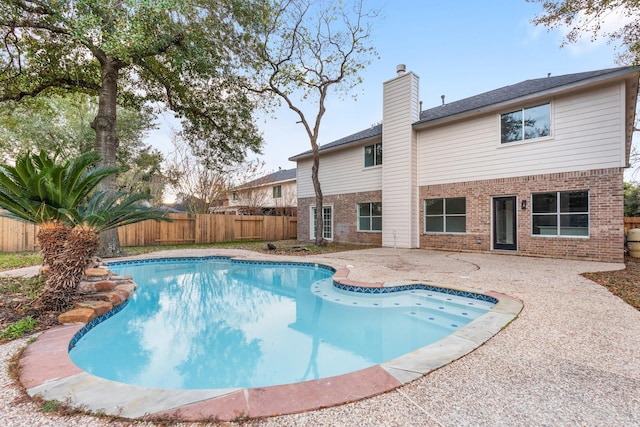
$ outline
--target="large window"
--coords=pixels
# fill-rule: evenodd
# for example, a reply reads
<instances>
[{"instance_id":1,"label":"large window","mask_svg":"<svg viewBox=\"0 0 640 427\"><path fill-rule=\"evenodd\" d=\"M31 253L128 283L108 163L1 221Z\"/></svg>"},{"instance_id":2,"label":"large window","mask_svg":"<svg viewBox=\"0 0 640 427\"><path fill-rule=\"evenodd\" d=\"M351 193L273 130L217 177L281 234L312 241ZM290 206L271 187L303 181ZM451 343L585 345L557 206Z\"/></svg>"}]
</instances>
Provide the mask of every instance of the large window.
<instances>
[{"instance_id":1,"label":"large window","mask_svg":"<svg viewBox=\"0 0 640 427\"><path fill-rule=\"evenodd\" d=\"M551 136L551 105L548 103L541 105L521 109L507 113L501 115L501 143L507 143Z\"/></svg>"},{"instance_id":2,"label":"large window","mask_svg":"<svg viewBox=\"0 0 640 427\"><path fill-rule=\"evenodd\" d=\"M466 232L466 198L461 197L457 198L450 198L428 199L424 201L425 221L425 232L441 232L462 233Z\"/></svg>"},{"instance_id":3,"label":"large window","mask_svg":"<svg viewBox=\"0 0 640 427\"><path fill-rule=\"evenodd\" d=\"M282 196L282 190L281 185L275 185L277 186L273 186L273 198L281 198Z\"/></svg>"},{"instance_id":4,"label":"large window","mask_svg":"<svg viewBox=\"0 0 640 427\"><path fill-rule=\"evenodd\" d=\"M365 167L380 165L382 164L382 143L377 143L372 145L366 146L364 147Z\"/></svg>"},{"instance_id":5,"label":"large window","mask_svg":"<svg viewBox=\"0 0 640 427\"><path fill-rule=\"evenodd\" d=\"M322 228L323 238L328 240L332 240L333 236L332 229L333 220L332 222L332 206L323 206L323 211ZM311 223L310 238L315 240L316 218L316 214L317 210L315 206L311 208L311 218L310 225Z\"/></svg>"},{"instance_id":6,"label":"large window","mask_svg":"<svg viewBox=\"0 0 640 427\"><path fill-rule=\"evenodd\" d=\"M374 203L361 203L357 205L358 223L358 231L382 231L382 202L376 202Z\"/></svg>"},{"instance_id":7,"label":"large window","mask_svg":"<svg viewBox=\"0 0 640 427\"><path fill-rule=\"evenodd\" d=\"M532 234L536 235L559 236L589 236L589 194L588 190L581 190L577 191L572 191L537 193L532 195Z\"/></svg>"}]
</instances>

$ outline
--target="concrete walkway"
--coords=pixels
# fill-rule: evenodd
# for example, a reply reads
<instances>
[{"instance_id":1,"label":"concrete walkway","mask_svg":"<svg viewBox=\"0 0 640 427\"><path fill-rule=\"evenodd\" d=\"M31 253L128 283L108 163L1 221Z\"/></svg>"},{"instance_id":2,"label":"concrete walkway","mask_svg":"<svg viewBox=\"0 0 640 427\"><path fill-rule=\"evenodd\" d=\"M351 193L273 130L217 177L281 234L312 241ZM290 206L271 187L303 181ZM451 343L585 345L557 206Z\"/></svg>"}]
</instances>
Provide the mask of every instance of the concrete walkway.
<instances>
[{"instance_id":1,"label":"concrete walkway","mask_svg":"<svg viewBox=\"0 0 640 427\"><path fill-rule=\"evenodd\" d=\"M303 258L275 258L323 262L336 267L350 267L350 280L375 281L420 280L507 294L524 301L524 309L513 323L474 352L438 370L393 391L353 403L321 410L253 421L252 425L276 426L285 425L395 425L399 426L524 425L640 425L640 313L609 293L606 289L581 277L580 272L621 269L624 265L484 254L456 253L379 248ZM11 397L18 392L5 378L1 377L3 389L0 407L0 417L11 425L68 425L71 420L37 413L32 403L12 404ZM179 255L225 254L247 256L245 251L197 250ZM76 425L110 425L104 420L76 416L71 422ZM0 346L0 354L5 361L23 341ZM153 256L175 256L177 252L165 252Z\"/></svg>"}]
</instances>

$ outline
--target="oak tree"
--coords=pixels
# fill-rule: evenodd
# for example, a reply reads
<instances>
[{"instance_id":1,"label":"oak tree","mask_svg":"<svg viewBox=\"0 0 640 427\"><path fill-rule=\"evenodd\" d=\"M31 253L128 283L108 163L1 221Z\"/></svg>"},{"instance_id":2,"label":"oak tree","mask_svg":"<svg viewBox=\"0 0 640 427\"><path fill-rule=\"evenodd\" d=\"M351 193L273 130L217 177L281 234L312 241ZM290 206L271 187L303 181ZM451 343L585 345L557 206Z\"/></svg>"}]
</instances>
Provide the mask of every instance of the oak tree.
<instances>
[{"instance_id":1,"label":"oak tree","mask_svg":"<svg viewBox=\"0 0 640 427\"><path fill-rule=\"evenodd\" d=\"M115 165L118 140L116 132L117 104L136 109L149 104L159 109L170 108L181 119L184 135L190 143L205 143L207 149L215 151L220 162L241 161L248 151L258 151L262 141L252 119L254 104L244 88L246 50L252 34L257 8L252 0L215 1L211 0L64 0L54 1L32 0L3 0L0 5L0 101L18 101L26 97L69 91L80 91L98 96L98 111L90 126L95 130L96 149L105 165ZM108 237L101 237L101 255L116 255L120 251L116 233L112 231ZM101 183L101 190L115 191L116 186L115 176L110 176Z\"/></svg>"}]
</instances>

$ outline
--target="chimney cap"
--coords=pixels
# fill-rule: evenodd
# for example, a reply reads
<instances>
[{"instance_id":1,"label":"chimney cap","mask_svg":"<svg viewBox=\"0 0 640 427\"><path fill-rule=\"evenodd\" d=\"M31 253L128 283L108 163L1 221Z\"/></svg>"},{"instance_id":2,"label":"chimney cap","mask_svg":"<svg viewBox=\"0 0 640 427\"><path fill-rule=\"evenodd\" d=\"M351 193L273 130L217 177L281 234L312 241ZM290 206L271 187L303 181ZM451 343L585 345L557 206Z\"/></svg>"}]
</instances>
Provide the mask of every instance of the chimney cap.
<instances>
[{"instance_id":1,"label":"chimney cap","mask_svg":"<svg viewBox=\"0 0 640 427\"><path fill-rule=\"evenodd\" d=\"M404 74L406 71L406 65L404 64L398 64L396 68L397 74L400 75Z\"/></svg>"}]
</instances>

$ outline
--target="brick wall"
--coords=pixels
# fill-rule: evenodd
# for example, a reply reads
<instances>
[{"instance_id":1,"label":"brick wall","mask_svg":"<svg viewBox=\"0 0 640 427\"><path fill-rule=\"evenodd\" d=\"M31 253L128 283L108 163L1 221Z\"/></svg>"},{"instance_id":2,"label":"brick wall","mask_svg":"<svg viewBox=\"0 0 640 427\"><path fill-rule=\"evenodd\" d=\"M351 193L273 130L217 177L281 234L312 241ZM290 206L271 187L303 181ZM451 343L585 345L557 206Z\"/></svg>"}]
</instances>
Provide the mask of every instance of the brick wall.
<instances>
[{"instance_id":1,"label":"brick wall","mask_svg":"<svg viewBox=\"0 0 640 427\"><path fill-rule=\"evenodd\" d=\"M623 169L616 168L510 178L427 186L420 187L420 247L427 248L453 250L491 251L491 240L492 196L517 196L517 231L518 249L516 254L597 260L611 262L624 262L623 183ZM589 190L590 222L589 238L535 236L531 235L531 194L537 192L562 191L567 190ZM466 197L466 234L424 233L424 198ZM521 200L527 200L527 206L525 210L520 209Z\"/></svg>"},{"instance_id":2,"label":"brick wall","mask_svg":"<svg viewBox=\"0 0 640 427\"><path fill-rule=\"evenodd\" d=\"M381 245L382 237L382 232L357 232L357 203L378 202L382 201L382 195L381 191L373 191L371 192L365 192L344 194L328 196L323 197L323 206L333 205L333 241L344 243L353 243ZM315 197L301 198L298 201L298 240L310 240L310 207L315 204Z\"/></svg>"}]
</instances>

